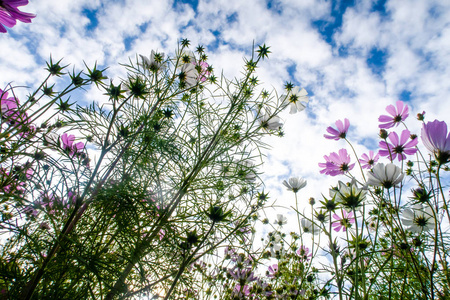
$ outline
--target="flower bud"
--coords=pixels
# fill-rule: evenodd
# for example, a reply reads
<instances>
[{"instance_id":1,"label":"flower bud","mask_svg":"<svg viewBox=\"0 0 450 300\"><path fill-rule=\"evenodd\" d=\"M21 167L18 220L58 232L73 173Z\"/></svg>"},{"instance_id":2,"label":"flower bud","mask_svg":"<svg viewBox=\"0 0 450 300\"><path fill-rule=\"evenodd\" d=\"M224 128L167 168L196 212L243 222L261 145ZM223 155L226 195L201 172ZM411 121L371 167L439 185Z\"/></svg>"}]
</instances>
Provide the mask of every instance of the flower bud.
<instances>
[{"instance_id":1,"label":"flower bud","mask_svg":"<svg viewBox=\"0 0 450 300\"><path fill-rule=\"evenodd\" d=\"M388 135L387 131L383 129L381 129L380 132L379 136L381 137L379 138L386 139L387 139Z\"/></svg>"}]
</instances>

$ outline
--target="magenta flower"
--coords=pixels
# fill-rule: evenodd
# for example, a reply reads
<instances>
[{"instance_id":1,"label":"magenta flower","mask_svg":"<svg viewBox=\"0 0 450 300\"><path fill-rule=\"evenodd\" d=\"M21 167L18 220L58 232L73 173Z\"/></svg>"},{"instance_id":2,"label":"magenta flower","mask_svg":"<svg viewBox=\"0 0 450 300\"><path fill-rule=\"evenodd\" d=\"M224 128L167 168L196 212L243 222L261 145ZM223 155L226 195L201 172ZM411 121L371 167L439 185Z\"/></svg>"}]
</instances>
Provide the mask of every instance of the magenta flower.
<instances>
[{"instance_id":1,"label":"magenta flower","mask_svg":"<svg viewBox=\"0 0 450 300\"><path fill-rule=\"evenodd\" d=\"M267 277L272 278L274 278L276 273L278 272L278 266L279 265L275 264L271 266L269 266L267 274Z\"/></svg>"},{"instance_id":2,"label":"magenta flower","mask_svg":"<svg viewBox=\"0 0 450 300\"><path fill-rule=\"evenodd\" d=\"M312 253L309 252L309 248L303 245L295 252L300 256L301 261L307 261L312 257Z\"/></svg>"},{"instance_id":3,"label":"magenta flower","mask_svg":"<svg viewBox=\"0 0 450 300\"><path fill-rule=\"evenodd\" d=\"M382 156L390 157L393 161L397 156L399 161L406 159L406 155L411 155L416 153L418 149L414 147L418 144L418 140L416 137L408 142L411 136L409 130L403 130L401 134L400 140L396 132L391 132L389 135L389 139L392 144L388 143L384 141L380 141L379 145L382 150L379 150L379 154Z\"/></svg>"},{"instance_id":4,"label":"magenta flower","mask_svg":"<svg viewBox=\"0 0 450 300\"><path fill-rule=\"evenodd\" d=\"M344 122L344 124L341 120L337 120L335 123L337 130L331 126L326 129L326 131L331 135L324 134L324 137L328 139L332 139L336 140L343 139L345 138L350 125L349 120L345 117Z\"/></svg>"},{"instance_id":5,"label":"magenta flower","mask_svg":"<svg viewBox=\"0 0 450 300\"><path fill-rule=\"evenodd\" d=\"M7 33L5 26L10 28L16 25L16 20L26 23L31 23L31 19L36 16L33 14L23 12L18 9L19 6L23 6L28 4L28 0L0 0L0 32Z\"/></svg>"},{"instance_id":6,"label":"magenta flower","mask_svg":"<svg viewBox=\"0 0 450 300\"><path fill-rule=\"evenodd\" d=\"M64 133L61 137L63 151L64 150L69 152L69 155L73 156L74 154L79 153L84 149L84 143L80 142L74 144L75 136L73 135L67 135L67 133Z\"/></svg>"},{"instance_id":7,"label":"magenta flower","mask_svg":"<svg viewBox=\"0 0 450 300\"><path fill-rule=\"evenodd\" d=\"M23 136L35 130L34 126L30 124L30 120L26 112L20 112L19 107L20 103L18 99L11 97L8 98L8 92L0 89L0 105L1 115L8 121L10 125L16 126L16 129L21 131L19 136Z\"/></svg>"},{"instance_id":8,"label":"magenta flower","mask_svg":"<svg viewBox=\"0 0 450 300\"><path fill-rule=\"evenodd\" d=\"M73 135L67 135L67 133L65 133L61 136L62 144L62 149L70 151L72 149L73 143L75 139L75 136Z\"/></svg>"},{"instance_id":9,"label":"magenta flower","mask_svg":"<svg viewBox=\"0 0 450 300\"><path fill-rule=\"evenodd\" d=\"M12 115L17 111L19 103L19 100L12 97L8 97L8 92L1 89L0 90L0 94L1 114L3 116L8 117ZM1 14L1 9L0 12Z\"/></svg>"},{"instance_id":10,"label":"magenta flower","mask_svg":"<svg viewBox=\"0 0 450 300\"><path fill-rule=\"evenodd\" d=\"M319 163L319 167L324 168L320 173L332 176L337 176L335 175L343 174L353 169L355 164L350 164L350 157L346 150L347 149L340 149L338 154L333 152L328 156L325 155L324 157L326 161L325 163Z\"/></svg>"},{"instance_id":11,"label":"magenta flower","mask_svg":"<svg viewBox=\"0 0 450 300\"><path fill-rule=\"evenodd\" d=\"M362 158L360 159L359 160L362 165L362 168L367 169L371 169L379 159L379 154L376 154L374 157L374 153L371 149L368 156L366 153L362 154Z\"/></svg>"},{"instance_id":12,"label":"magenta flower","mask_svg":"<svg viewBox=\"0 0 450 300\"><path fill-rule=\"evenodd\" d=\"M238 297L249 296L250 292L250 289L248 285L241 286L240 284L236 284L236 286L234 288L233 294ZM242 292L241 290L242 288Z\"/></svg>"},{"instance_id":13,"label":"magenta flower","mask_svg":"<svg viewBox=\"0 0 450 300\"><path fill-rule=\"evenodd\" d=\"M421 138L425 147L431 152L432 152L436 159L440 164L444 164L450 161L450 133L447 134L447 124L443 121L434 120L433 122L429 122L423 125L421 132Z\"/></svg>"},{"instance_id":14,"label":"magenta flower","mask_svg":"<svg viewBox=\"0 0 450 300\"><path fill-rule=\"evenodd\" d=\"M26 215L30 217L30 216L35 217L38 215L38 211L32 206L26 206L23 210L23 211Z\"/></svg>"},{"instance_id":15,"label":"magenta flower","mask_svg":"<svg viewBox=\"0 0 450 300\"><path fill-rule=\"evenodd\" d=\"M256 277L255 277L253 272L252 272L251 268L241 269L236 266L233 269L229 269L228 272L234 279L239 281L240 282L244 282L249 283L256 280L258 278Z\"/></svg>"},{"instance_id":16,"label":"magenta flower","mask_svg":"<svg viewBox=\"0 0 450 300\"><path fill-rule=\"evenodd\" d=\"M77 193L76 193L71 190L69 190L68 193L68 203L70 203L74 205L76 204L77 200Z\"/></svg>"},{"instance_id":17,"label":"magenta flower","mask_svg":"<svg viewBox=\"0 0 450 300\"><path fill-rule=\"evenodd\" d=\"M396 107L393 106L395 105L389 105L386 107L386 111L392 116L385 115L381 115L378 119L380 123L379 128L383 128L386 129L391 128L395 126L398 126L399 123L405 120L408 116L408 106L406 105L401 101L397 101L396 103Z\"/></svg>"},{"instance_id":18,"label":"magenta flower","mask_svg":"<svg viewBox=\"0 0 450 300\"><path fill-rule=\"evenodd\" d=\"M201 61L196 65L199 67L197 67L199 74L198 80L202 82L206 81L207 79L206 75L207 76L209 76L211 72L207 70L209 66L208 63L204 62L205 61ZM197 63L192 63L195 64Z\"/></svg>"},{"instance_id":19,"label":"magenta flower","mask_svg":"<svg viewBox=\"0 0 450 300\"><path fill-rule=\"evenodd\" d=\"M351 227L351 224L355 223L355 219L352 212L347 213L344 209L342 212L343 215L342 218L336 214L333 215L333 218L337 221L333 221L332 226L336 232L339 232L342 228L342 231L344 231L348 230L346 229Z\"/></svg>"}]
</instances>

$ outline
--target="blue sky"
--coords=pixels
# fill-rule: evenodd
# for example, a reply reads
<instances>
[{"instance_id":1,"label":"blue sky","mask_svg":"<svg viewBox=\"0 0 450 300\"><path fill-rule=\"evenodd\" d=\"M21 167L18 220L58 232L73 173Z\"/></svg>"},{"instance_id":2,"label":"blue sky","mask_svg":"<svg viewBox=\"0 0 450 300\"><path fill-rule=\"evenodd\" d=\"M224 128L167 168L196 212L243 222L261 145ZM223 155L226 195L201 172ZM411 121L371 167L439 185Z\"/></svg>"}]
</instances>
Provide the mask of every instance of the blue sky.
<instances>
[{"instance_id":1,"label":"blue sky","mask_svg":"<svg viewBox=\"0 0 450 300\"><path fill-rule=\"evenodd\" d=\"M301 192L300 200L304 202L311 196L320 199L322 193L328 194L327 188L346 177L326 177L319 174L318 163L323 161L323 156L346 146L343 141L330 141L323 138L326 127L333 125L337 119L349 118L351 125L348 136L353 142L359 156L369 150L378 150L378 116L385 113L384 108L398 100L406 100L410 108L409 128L413 133L420 133L420 124L414 120L416 113L426 111L427 120L449 120L450 110L448 99L450 84L450 2L427 0L330 1L316 0L217 0L203 1L123 0L119 1L93 0L33 0L21 10L37 14L32 24L19 24L0 36L0 88L12 81L12 85L36 87L45 76L44 63L51 56L81 68L84 60L90 66L97 61L100 66L108 68L109 78L121 77L125 71L118 65L139 54L149 55L152 50L173 54L179 40L184 37L190 39L193 46L204 45L208 52L209 60L219 75L222 70L227 77L239 76L244 57L250 56L253 43L271 45L272 56L259 67L259 77L268 89L273 88L281 95L286 81L305 87L311 96L307 111L295 115L283 114L285 139L272 138L267 141L273 145L262 169L265 173L266 188L280 204L288 207L295 204L292 196L284 191L281 182L293 174L307 178L308 186ZM101 100L101 93L91 90L86 97L90 100ZM27 95L27 90L19 90L18 95Z\"/></svg>"}]
</instances>

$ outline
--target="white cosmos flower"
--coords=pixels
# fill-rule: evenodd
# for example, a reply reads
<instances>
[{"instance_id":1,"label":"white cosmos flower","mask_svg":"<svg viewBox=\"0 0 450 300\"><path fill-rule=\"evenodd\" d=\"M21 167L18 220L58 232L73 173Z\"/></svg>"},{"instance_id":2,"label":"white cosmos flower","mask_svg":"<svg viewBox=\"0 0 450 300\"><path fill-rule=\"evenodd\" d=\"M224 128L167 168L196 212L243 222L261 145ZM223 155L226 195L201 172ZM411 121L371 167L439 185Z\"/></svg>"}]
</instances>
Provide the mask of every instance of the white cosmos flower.
<instances>
[{"instance_id":1,"label":"white cosmos flower","mask_svg":"<svg viewBox=\"0 0 450 300\"><path fill-rule=\"evenodd\" d=\"M285 252L285 250L283 246L282 239L281 235L278 233L274 233L276 234L269 235L269 239L266 242L267 247L268 247L272 257L275 257L277 253L282 256Z\"/></svg>"},{"instance_id":2,"label":"white cosmos flower","mask_svg":"<svg viewBox=\"0 0 450 300\"><path fill-rule=\"evenodd\" d=\"M330 197L336 199L334 200L342 204L345 208L351 209L359 207L365 199L367 191L361 188L358 188L357 183L354 177L351 182L346 184L339 180L337 189L334 188L330 189Z\"/></svg>"},{"instance_id":3,"label":"white cosmos flower","mask_svg":"<svg viewBox=\"0 0 450 300\"><path fill-rule=\"evenodd\" d=\"M309 220L304 218L304 219L301 220L301 226L303 230L303 232L308 233L314 233L312 234L317 235L321 232L318 231L320 230L319 227Z\"/></svg>"},{"instance_id":4,"label":"white cosmos flower","mask_svg":"<svg viewBox=\"0 0 450 300\"><path fill-rule=\"evenodd\" d=\"M287 222L288 218L281 214L277 214L277 218L274 223L275 224L280 225L278 226L282 226L286 224L287 224Z\"/></svg>"},{"instance_id":5,"label":"white cosmos flower","mask_svg":"<svg viewBox=\"0 0 450 300\"><path fill-rule=\"evenodd\" d=\"M401 169L397 166L391 163L387 164L386 166L382 163L378 163L373 167L372 171L367 173L368 179L366 185L377 186L382 186L388 189L398 184L403 180L404 176L405 175L401 173Z\"/></svg>"},{"instance_id":6,"label":"white cosmos flower","mask_svg":"<svg viewBox=\"0 0 450 300\"><path fill-rule=\"evenodd\" d=\"M262 114L259 119L260 125L263 128L267 130L277 130L281 129L282 126L281 119L277 116L271 114L270 110L266 110L266 112Z\"/></svg>"},{"instance_id":7,"label":"white cosmos flower","mask_svg":"<svg viewBox=\"0 0 450 300\"><path fill-rule=\"evenodd\" d=\"M247 182L252 183L256 181L257 175L255 172L255 163L250 159L246 159L248 160L243 160L241 163L241 170L244 177Z\"/></svg>"},{"instance_id":8,"label":"white cosmos flower","mask_svg":"<svg viewBox=\"0 0 450 300\"><path fill-rule=\"evenodd\" d=\"M195 63L196 61L195 56L193 52L189 50L183 50L179 55L180 60L179 61L180 64L188 64Z\"/></svg>"},{"instance_id":9,"label":"white cosmos flower","mask_svg":"<svg viewBox=\"0 0 450 300\"><path fill-rule=\"evenodd\" d=\"M164 53L155 53L152 49L150 56L148 57L142 55L138 55L141 57L142 61L142 66L143 66L151 71L156 72L165 69L165 64L163 63L164 59ZM160 56L161 60L157 59L156 59L155 55Z\"/></svg>"},{"instance_id":10,"label":"white cosmos flower","mask_svg":"<svg viewBox=\"0 0 450 300\"><path fill-rule=\"evenodd\" d=\"M283 105L290 106L290 114L294 114L303 111L306 107L305 103L306 104L309 100L307 96L308 95L307 91L303 88L296 86L290 91L289 91L287 95L283 95L281 96L281 100Z\"/></svg>"},{"instance_id":11,"label":"white cosmos flower","mask_svg":"<svg viewBox=\"0 0 450 300\"><path fill-rule=\"evenodd\" d=\"M435 227L435 218L434 220L432 209L428 206L423 207L421 204L417 204L409 208L405 209L402 214L402 222L404 226L408 226L408 230L418 233L431 230Z\"/></svg>"},{"instance_id":12,"label":"white cosmos flower","mask_svg":"<svg viewBox=\"0 0 450 300\"><path fill-rule=\"evenodd\" d=\"M180 80L186 83L186 87L190 87L194 86L198 83L198 79L199 75L197 69L196 71L195 65L190 63L185 63L181 68Z\"/></svg>"},{"instance_id":13,"label":"white cosmos flower","mask_svg":"<svg viewBox=\"0 0 450 300\"><path fill-rule=\"evenodd\" d=\"M289 177L288 183L285 179L283 182L283 186L284 184L287 188L287 189L296 193L307 185L307 181L304 179L300 177L291 177L290 179Z\"/></svg>"}]
</instances>

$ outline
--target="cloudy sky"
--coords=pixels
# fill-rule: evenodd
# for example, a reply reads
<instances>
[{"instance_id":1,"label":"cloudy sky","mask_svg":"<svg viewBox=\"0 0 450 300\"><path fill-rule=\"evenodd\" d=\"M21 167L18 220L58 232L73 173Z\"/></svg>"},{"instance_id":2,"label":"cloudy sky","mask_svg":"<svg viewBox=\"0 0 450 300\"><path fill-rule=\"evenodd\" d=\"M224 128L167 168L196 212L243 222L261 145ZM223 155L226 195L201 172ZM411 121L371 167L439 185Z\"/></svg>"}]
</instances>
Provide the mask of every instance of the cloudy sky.
<instances>
[{"instance_id":1,"label":"cloudy sky","mask_svg":"<svg viewBox=\"0 0 450 300\"><path fill-rule=\"evenodd\" d=\"M259 68L259 77L268 89L274 88L279 94L283 94L283 85L287 80L308 90L310 102L306 111L296 115L283 114L285 137L269 139L273 147L267 154L265 166L266 191L270 191L277 204L289 207L294 204L293 196L285 191L281 182L293 175L304 176L309 184L298 196L303 203L311 196L320 199L321 193L328 195L328 187L345 177L328 177L319 174L318 163L324 161L323 156L346 146L345 142L323 139L324 130L338 119L348 118L352 124L348 135L359 155L370 150L378 151L378 116L385 113L384 108L398 100L404 100L410 108L409 127L412 132L419 133L420 125L415 119L416 113L426 111L426 120L450 120L450 107L447 103L450 86L450 2L443 0L364 0L360 1L284 0L182 0L178 1L152 0L30 0L29 5L20 9L37 15L31 24L19 24L0 36L0 88L7 85L36 87L46 74L43 68L50 55L55 59L64 58L64 63L82 67L84 60L89 66L96 62L102 67L109 66L108 77L117 78L124 71L118 66L139 54L149 55L152 49L173 54L180 38L189 38L193 46L204 45L217 74L222 70L227 77L239 76L243 63L243 58L251 55L252 43L269 45L272 55Z\"/></svg>"}]
</instances>

